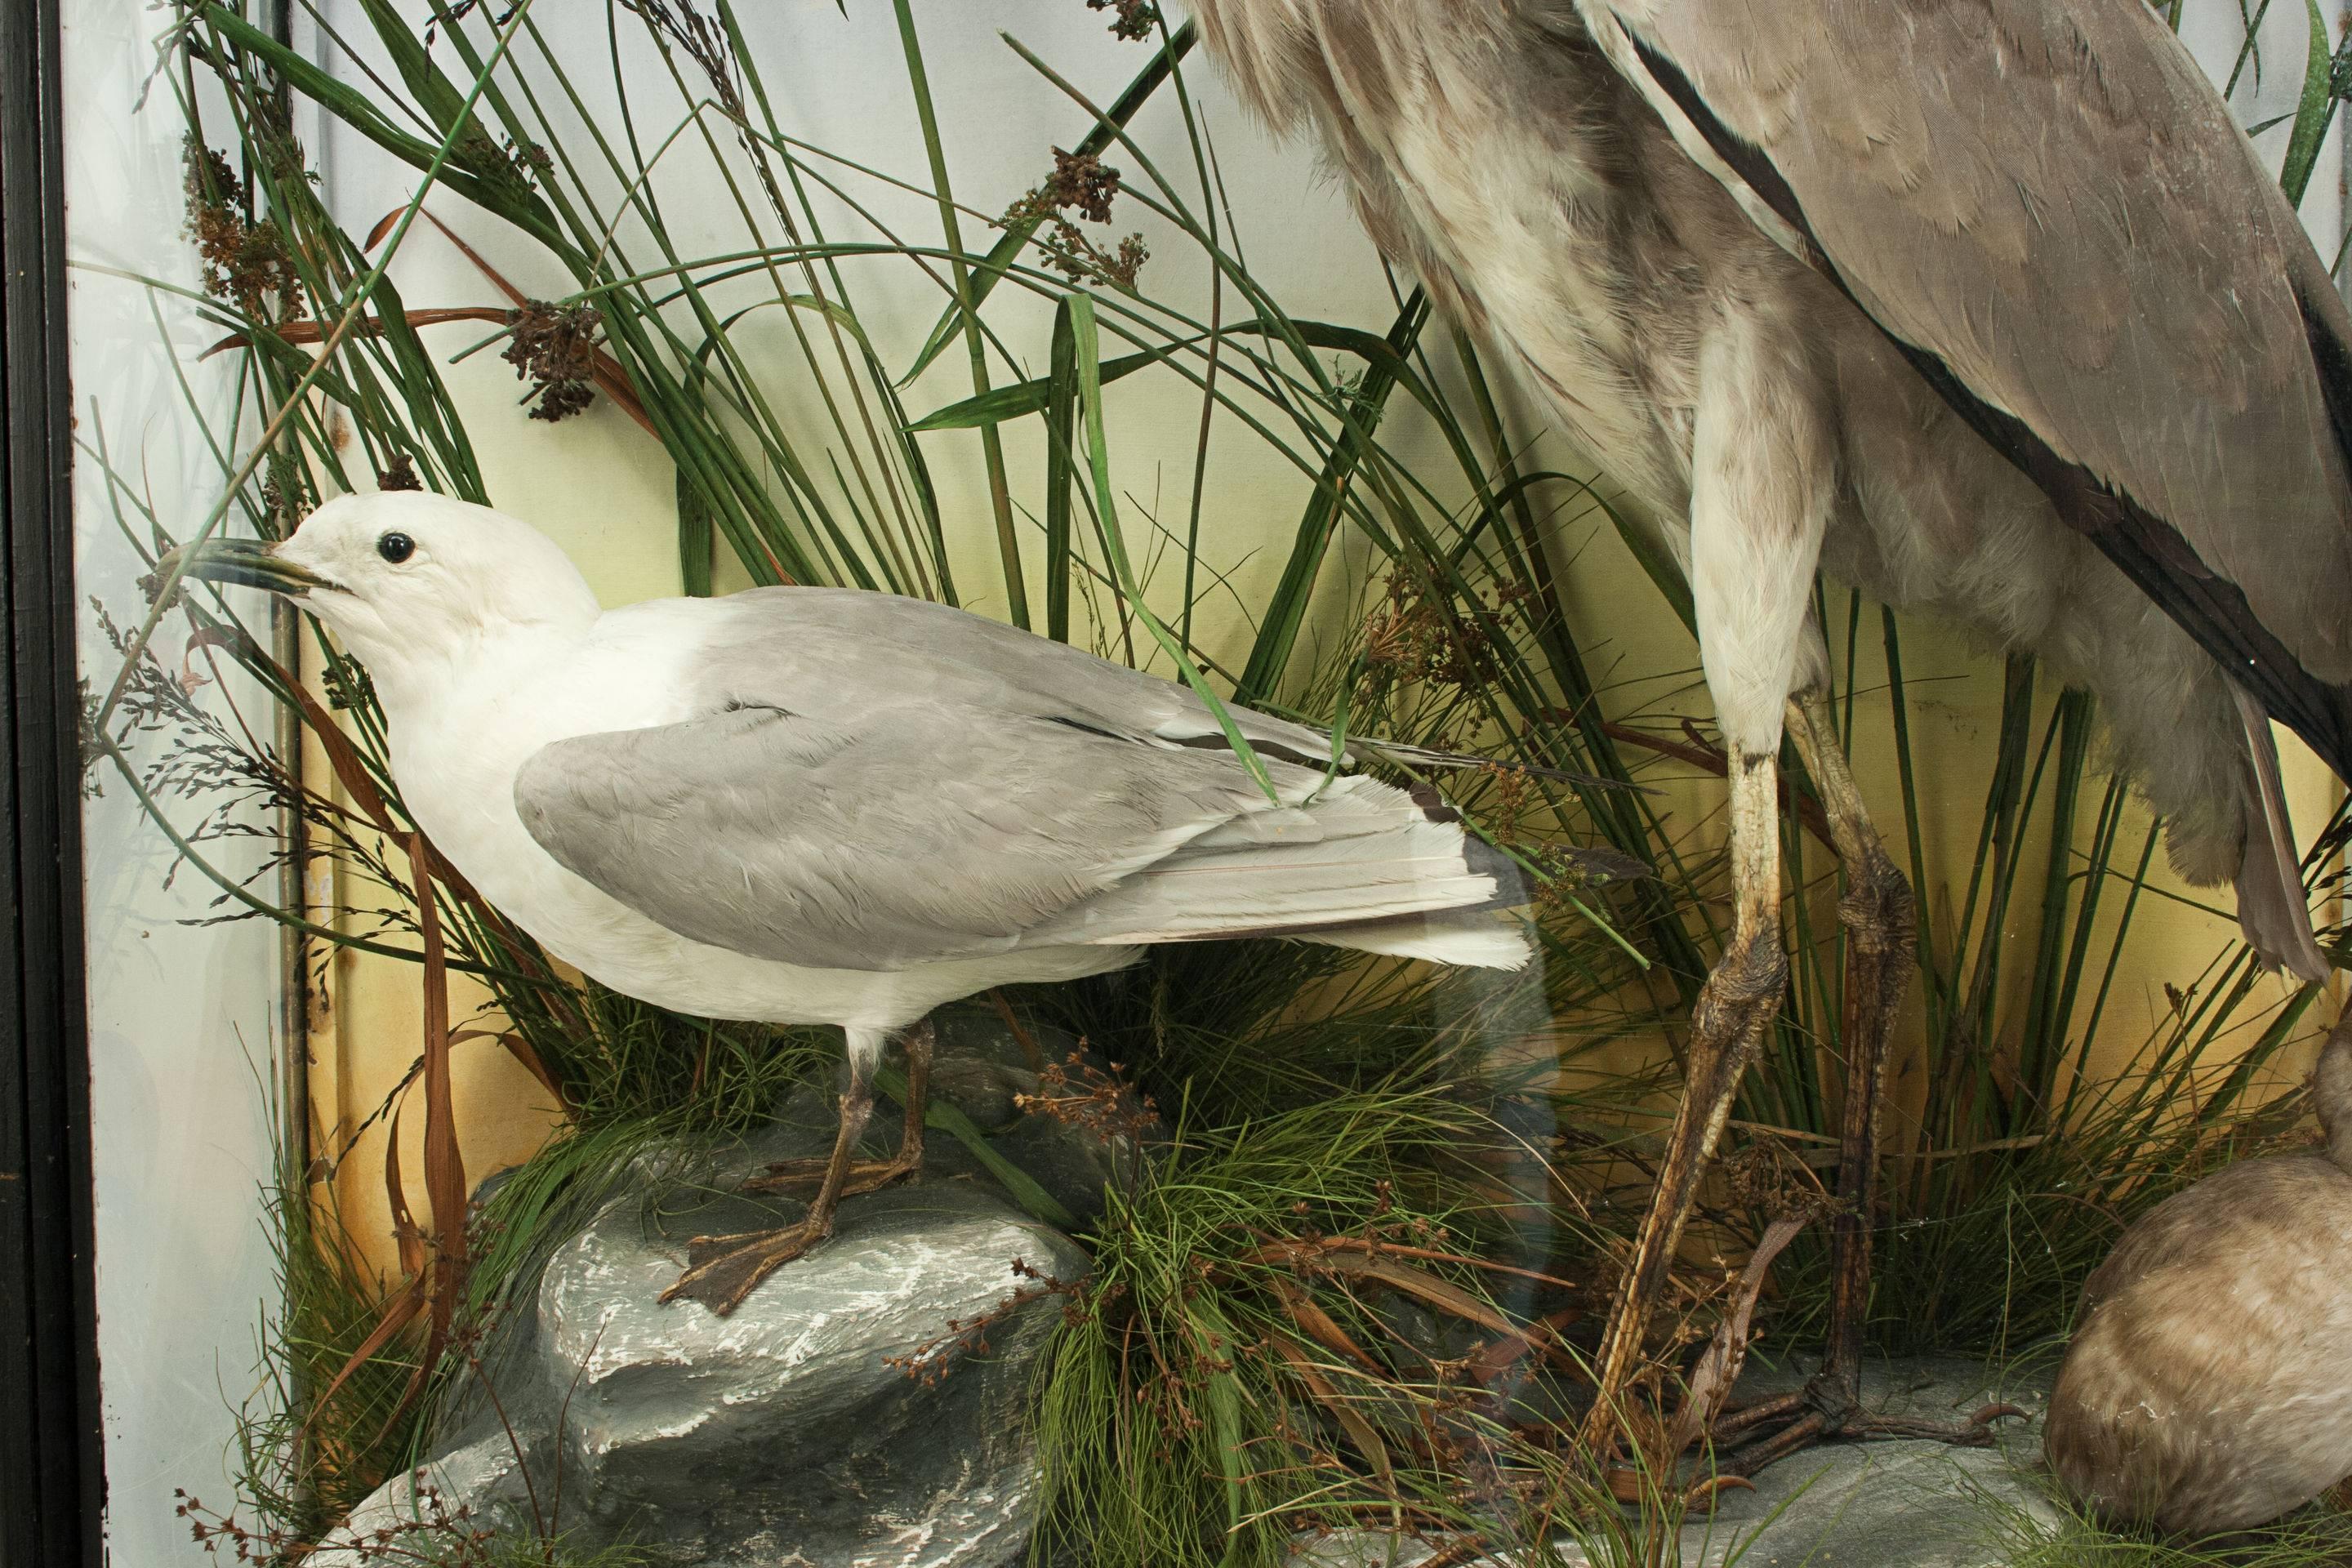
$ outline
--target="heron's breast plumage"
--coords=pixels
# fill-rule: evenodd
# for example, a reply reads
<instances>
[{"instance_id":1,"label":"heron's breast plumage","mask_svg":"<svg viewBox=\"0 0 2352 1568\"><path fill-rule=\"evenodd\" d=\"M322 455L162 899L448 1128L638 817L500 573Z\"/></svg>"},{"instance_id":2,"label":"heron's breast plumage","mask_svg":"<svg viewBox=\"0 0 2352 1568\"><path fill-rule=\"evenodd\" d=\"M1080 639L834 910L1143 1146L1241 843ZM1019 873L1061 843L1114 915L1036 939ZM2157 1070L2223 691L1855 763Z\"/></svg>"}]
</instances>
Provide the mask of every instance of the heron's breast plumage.
<instances>
[{"instance_id":1,"label":"heron's breast plumage","mask_svg":"<svg viewBox=\"0 0 2352 1568\"><path fill-rule=\"evenodd\" d=\"M1364 219L1381 247L1413 268L1446 311L1491 344L1545 393L1571 434L1590 450L1609 453L1613 475L1662 510L1678 513L1687 492L1698 318L1709 272L1677 232L1639 168L1644 150L1622 112L1629 95L1573 28L1521 36L1527 23L1513 13L1441 6L1454 20L1433 26L1429 0L1396 0L1396 4L1320 6L1308 80L1326 145L1348 173ZM1726 198L1694 190L1704 207L1728 207Z\"/></svg>"},{"instance_id":2,"label":"heron's breast plumage","mask_svg":"<svg viewBox=\"0 0 2352 1568\"><path fill-rule=\"evenodd\" d=\"M2142 772L2154 803L2171 818L2176 865L2202 883L2233 871L2243 830L2239 741L2225 684L2210 659L2082 538L2065 530L2038 489L1966 426L1848 300L1759 229L1719 181L1697 164L1590 39L1569 0L1464 6L1448 0L1201 0L1204 34L1245 97L1277 125L1310 119L1380 247L1421 278L1435 300L1540 394L1560 429L1601 462L1676 558L1685 561L1700 345L1725 312L1767 319L1804 352L1782 357L1817 379L1789 395L1814 396L1832 411L1839 449L1838 496L1822 546L1823 570L1895 605L1950 616L2006 646L2032 647L2066 681L2094 689L2119 744L2117 760Z\"/></svg>"}]
</instances>

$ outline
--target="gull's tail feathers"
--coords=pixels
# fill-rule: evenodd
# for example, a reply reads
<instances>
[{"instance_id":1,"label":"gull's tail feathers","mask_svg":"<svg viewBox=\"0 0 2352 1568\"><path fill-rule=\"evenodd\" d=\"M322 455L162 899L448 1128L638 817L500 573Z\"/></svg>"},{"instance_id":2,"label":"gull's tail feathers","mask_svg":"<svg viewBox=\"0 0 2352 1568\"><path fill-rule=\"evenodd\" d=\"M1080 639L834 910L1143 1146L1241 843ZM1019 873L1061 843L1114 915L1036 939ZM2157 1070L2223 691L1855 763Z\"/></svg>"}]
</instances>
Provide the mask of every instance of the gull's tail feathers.
<instances>
[{"instance_id":1,"label":"gull's tail feathers","mask_svg":"<svg viewBox=\"0 0 2352 1568\"><path fill-rule=\"evenodd\" d=\"M1465 833L1456 816L1430 796L1426 803L1367 777L1337 778L1314 800L1277 812L1255 813L1209 833L1023 936L1023 945L1046 942L1119 945L1262 937L1312 941L1372 952L1484 967L1518 969L1532 956L1525 933L1493 912L1527 901L1513 864Z\"/></svg>"},{"instance_id":2,"label":"gull's tail feathers","mask_svg":"<svg viewBox=\"0 0 2352 1568\"><path fill-rule=\"evenodd\" d=\"M1413 958L1456 966L1513 971L1525 968L1533 956L1533 947L1522 927L1485 916L1446 913L1392 922L1298 933L1296 939L1381 955Z\"/></svg>"},{"instance_id":3,"label":"gull's tail feathers","mask_svg":"<svg viewBox=\"0 0 2352 1568\"><path fill-rule=\"evenodd\" d=\"M1388 740L1357 737L1347 742L1351 756L1437 769L1480 769L1496 768L1566 783L1579 790L1622 791L1648 794L1658 793L1646 786L1580 772L1475 754L1436 750Z\"/></svg>"}]
</instances>

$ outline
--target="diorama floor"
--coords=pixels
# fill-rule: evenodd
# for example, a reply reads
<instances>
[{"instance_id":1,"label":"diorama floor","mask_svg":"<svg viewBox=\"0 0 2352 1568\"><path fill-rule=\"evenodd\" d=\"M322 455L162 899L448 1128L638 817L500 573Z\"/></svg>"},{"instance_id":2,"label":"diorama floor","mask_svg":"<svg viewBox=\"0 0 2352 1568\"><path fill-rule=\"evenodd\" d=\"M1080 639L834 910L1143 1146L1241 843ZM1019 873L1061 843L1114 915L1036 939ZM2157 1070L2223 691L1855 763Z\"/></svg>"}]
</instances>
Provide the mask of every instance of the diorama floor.
<instances>
[{"instance_id":1,"label":"diorama floor","mask_svg":"<svg viewBox=\"0 0 2352 1568\"><path fill-rule=\"evenodd\" d=\"M2040 1477L2040 1417L2047 1398L2046 1384L1992 1373L1977 1362L1928 1358L1876 1364L1865 1373L1865 1398L1873 1409L1957 1422L1989 1402L2004 1401L2029 1412L2030 1420L2005 1422L1995 1447L1966 1448L1923 1441L1826 1445L1801 1452L1756 1477L1755 1490L1727 1489L1711 1517L1695 1512L1684 1525L1680 1561L1687 1568L2006 1568L2029 1536L2060 1524ZM1429 1548L1366 1533L1317 1542L1303 1554L1298 1568L1412 1568L1433 1555ZM1742 1400L1768 1395L1800 1384L1813 1368L1800 1357L1783 1365L1751 1365L1738 1390ZM1563 1542L1565 1562L1612 1568Z\"/></svg>"}]
</instances>

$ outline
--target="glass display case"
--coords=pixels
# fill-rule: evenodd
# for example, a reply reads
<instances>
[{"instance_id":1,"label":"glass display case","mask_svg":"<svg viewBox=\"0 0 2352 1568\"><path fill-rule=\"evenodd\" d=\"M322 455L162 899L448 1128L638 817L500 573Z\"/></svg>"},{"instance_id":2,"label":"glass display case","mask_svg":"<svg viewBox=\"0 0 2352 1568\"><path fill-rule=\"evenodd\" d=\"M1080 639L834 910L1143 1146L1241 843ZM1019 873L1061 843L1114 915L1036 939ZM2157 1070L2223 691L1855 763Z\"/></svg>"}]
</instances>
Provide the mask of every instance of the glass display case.
<instances>
[{"instance_id":1,"label":"glass display case","mask_svg":"<svg viewBox=\"0 0 2352 1568\"><path fill-rule=\"evenodd\" d=\"M2352 415L2336 25L2314 6L1982 0L1895 23L1822 0L1784 37L1737 4L1297 5L1272 0L5 0L5 225L10 1077L0 1081L0 1563L1668 1563L1681 1550L1901 1562L1998 1537L2006 1561L2063 1562L2161 1538L2079 1450L2041 1445L2087 1409L2088 1277L2134 1225L2190 1224L2253 1271L2267 1233L2201 1180L2233 1160L2314 1161L2306 1078L2337 1015L2345 809L2336 602ZM2282 1480L2268 1514L2169 1513L2352 1542L2317 1439L2245 1463ZM2332 1233L2330 1174L2312 1187L2282 1234ZM2248 1372L2329 1402L2326 1375L2277 1360Z\"/></svg>"}]
</instances>

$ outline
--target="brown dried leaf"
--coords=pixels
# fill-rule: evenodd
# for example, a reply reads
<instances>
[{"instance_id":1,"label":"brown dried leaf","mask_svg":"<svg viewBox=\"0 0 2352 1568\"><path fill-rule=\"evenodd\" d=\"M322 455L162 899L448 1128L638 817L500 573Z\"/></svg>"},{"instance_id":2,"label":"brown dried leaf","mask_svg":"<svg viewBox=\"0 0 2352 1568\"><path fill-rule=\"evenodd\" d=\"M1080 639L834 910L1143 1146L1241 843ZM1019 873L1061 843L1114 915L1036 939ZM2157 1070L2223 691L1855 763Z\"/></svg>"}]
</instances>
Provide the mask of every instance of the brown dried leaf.
<instances>
[{"instance_id":1,"label":"brown dried leaf","mask_svg":"<svg viewBox=\"0 0 2352 1568\"><path fill-rule=\"evenodd\" d=\"M1670 1462L1711 1426L1720 1406L1738 1375L1747 1351L1753 1311L1774 1259L1816 1215L1811 1209L1774 1220L1759 1239L1734 1289L1732 1308L1718 1323L1713 1339L1688 1378L1685 1396L1666 1433L1664 1452L1656 1458Z\"/></svg>"},{"instance_id":2,"label":"brown dried leaf","mask_svg":"<svg viewBox=\"0 0 2352 1568\"><path fill-rule=\"evenodd\" d=\"M1378 1373L1380 1369L1370 1356L1303 1289L1287 1280L1276 1277L1269 1279L1275 1293L1296 1325L1313 1341L1370 1373Z\"/></svg>"},{"instance_id":3,"label":"brown dried leaf","mask_svg":"<svg viewBox=\"0 0 2352 1568\"><path fill-rule=\"evenodd\" d=\"M425 1298L421 1281L412 1280L397 1296L388 1300L383 1313L367 1338L357 1347L312 1405L310 1420L325 1408L352 1374L380 1352L424 1309Z\"/></svg>"},{"instance_id":4,"label":"brown dried leaf","mask_svg":"<svg viewBox=\"0 0 2352 1568\"><path fill-rule=\"evenodd\" d=\"M1425 1270L1384 1257L1335 1254L1323 1265L1335 1270L1377 1280L1439 1310L1501 1333L1523 1332L1495 1309L1465 1290Z\"/></svg>"},{"instance_id":5,"label":"brown dried leaf","mask_svg":"<svg viewBox=\"0 0 2352 1568\"><path fill-rule=\"evenodd\" d=\"M408 846L424 952L425 1073L425 1157L426 1192L433 1206L436 1244L432 1261L434 1321L436 1332L446 1332L467 1268L466 1210L467 1194L462 1155L457 1139L452 1096L446 956L441 934L431 864L434 855L421 832L411 834Z\"/></svg>"},{"instance_id":6,"label":"brown dried leaf","mask_svg":"<svg viewBox=\"0 0 2352 1568\"><path fill-rule=\"evenodd\" d=\"M467 320L503 324L508 320L508 312L491 307L461 307L410 310L402 314L411 329ZM277 336L292 345L306 346L321 342L332 328L316 320L308 318L282 322L272 329ZM224 338L205 351L204 359L234 348L247 347L251 342L249 334L237 333ZM369 315L355 321L351 330L355 334L371 336L382 333L383 318Z\"/></svg>"},{"instance_id":7,"label":"brown dried leaf","mask_svg":"<svg viewBox=\"0 0 2352 1568\"><path fill-rule=\"evenodd\" d=\"M1397 1490L1392 1464L1386 1445L1378 1433L1338 1391L1299 1344L1277 1333L1267 1340L1315 1400L1332 1414L1343 1431L1369 1463L1393 1500Z\"/></svg>"}]
</instances>

